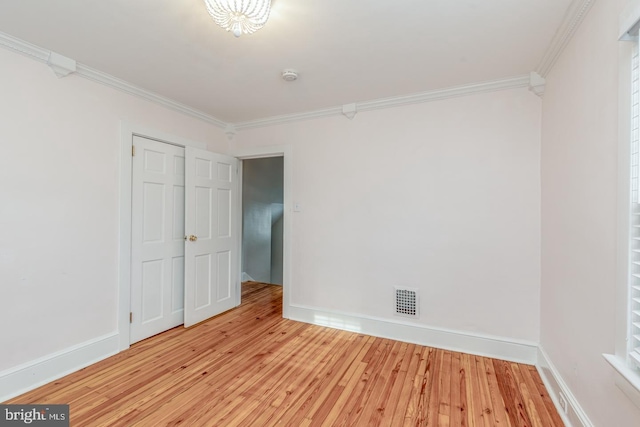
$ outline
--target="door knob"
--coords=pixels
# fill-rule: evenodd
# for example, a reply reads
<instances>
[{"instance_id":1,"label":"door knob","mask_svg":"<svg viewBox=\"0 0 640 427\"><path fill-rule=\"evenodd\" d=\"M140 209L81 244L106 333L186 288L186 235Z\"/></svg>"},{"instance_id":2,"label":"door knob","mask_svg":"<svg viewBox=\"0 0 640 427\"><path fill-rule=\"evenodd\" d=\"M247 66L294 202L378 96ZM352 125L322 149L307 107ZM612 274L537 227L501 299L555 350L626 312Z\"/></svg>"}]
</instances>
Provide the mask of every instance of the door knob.
<instances>
[{"instance_id":1,"label":"door knob","mask_svg":"<svg viewBox=\"0 0 640 427\"><path fill-rule=\"evenodd\" d=\"M197 241L197 236L193 235L188 235L190 236L185 236L185 240L189 240L189 241L193 242Z\"/></svg>"}]
</instances>

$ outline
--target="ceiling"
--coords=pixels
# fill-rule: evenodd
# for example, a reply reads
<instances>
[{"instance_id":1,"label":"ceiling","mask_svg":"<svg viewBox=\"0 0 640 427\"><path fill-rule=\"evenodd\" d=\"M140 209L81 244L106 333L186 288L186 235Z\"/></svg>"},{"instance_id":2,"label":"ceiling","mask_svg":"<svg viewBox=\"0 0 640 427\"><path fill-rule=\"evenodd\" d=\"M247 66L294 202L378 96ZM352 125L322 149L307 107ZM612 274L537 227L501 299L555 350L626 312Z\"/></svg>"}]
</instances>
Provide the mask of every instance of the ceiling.
<instances>
[{"instance_id":1,"label":"ceiling","mask_svg":"<svg viewBox=\"0 0 640 427\"><path fill-rule=\"evenodd\" d=\"M305 112L348 104L524 75L536 70L561 23L572 0L273 0L271 16L266 26L254 34L237 38L215 25L202 0L1 0L0 5L0 31L71 58L76 61L230 123L244 122L274 116ZM299 71L299 79L291 83L284 82L279 76L285 67Z\"/></svg>"}]
</instances>

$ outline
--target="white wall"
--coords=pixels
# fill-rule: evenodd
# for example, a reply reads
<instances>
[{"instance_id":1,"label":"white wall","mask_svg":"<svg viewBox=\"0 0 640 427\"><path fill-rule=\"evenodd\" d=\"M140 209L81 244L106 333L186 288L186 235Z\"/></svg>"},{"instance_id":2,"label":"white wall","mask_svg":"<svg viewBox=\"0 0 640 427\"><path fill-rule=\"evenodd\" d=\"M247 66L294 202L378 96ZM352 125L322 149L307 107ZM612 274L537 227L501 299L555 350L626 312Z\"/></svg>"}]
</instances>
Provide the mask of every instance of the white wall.
<instances>
[{"instance_id":1,"label":"white wall","mask_svg":"<svg viewBox=\"0 0 640 427\"><path fill-rule=\"evenodd\" d=\"M270 283L271 279L271 230L272 226L271 211L271 204L267 204L256 201L243 200L242 264L242 273L247 279L266 283Z\"/></svg>"},{"instance_id":2,"label":"white wall","mask_svg":"<svg viewBox=\"0 0 640 427\"><path fill-rule=\"evenodd\" d=\"M613 371L602 357L601 353L614 353L616 325L616 198L618 169L628 165L617 165L618 141L618 92L619 64L618 19L626 0L597 1L548 77L543 106L541 170L542 180L542 242L541 345L595 426L625 426L640 425L640 411L614 386Z\"/></svg>"},{"instance_id":3,"label":"white wall","mask_svg":"<svg viewBox=\"0 0 640 427\"><path fill-rule=\"evenodd\" d=\"M3 327L1 336L0 367L2 371L115 331L117 327L119 176L120 120L193 140L207 142L213 151L227 152L227 141L222 131L211 125L73 75L59 80L47 66L11 51L0 49L0 143L3 151L0 158L0 323Z\"/></svg>"},{"instance_id":4,"label":"white wall","mask_svg":"<svg viewBox=\"0 0 640 427\"><path fill-rule=\"evenodd\" d=\"M393 316L393 285L416 287L421 291L421 318L419 324L537 342L539 337L540 231L540 180L539 169L541 100L523 88L361 113L351 121L341 116L298 122L242 131L236 137L237 150L260 145L292 145L293 166L293 198L303 210L293 214L292 304L394 320L407 320Z\"/></svg>"}]
</instances>

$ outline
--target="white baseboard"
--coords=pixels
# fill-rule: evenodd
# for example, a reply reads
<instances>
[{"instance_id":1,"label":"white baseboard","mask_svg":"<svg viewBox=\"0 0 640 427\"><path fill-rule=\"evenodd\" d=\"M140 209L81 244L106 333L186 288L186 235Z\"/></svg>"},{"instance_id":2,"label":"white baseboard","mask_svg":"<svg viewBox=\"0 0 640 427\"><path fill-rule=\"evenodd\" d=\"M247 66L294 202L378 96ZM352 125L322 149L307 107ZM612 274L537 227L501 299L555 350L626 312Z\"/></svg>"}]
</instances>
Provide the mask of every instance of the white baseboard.
<instances>
[{"instance_id":1,"label":"white baseboard","mask_svg":"<svg viewBox=\"0 0 640 427\"><path fill-rule=\"evenodd\" d=\"M0 373L0 403L10 399L104 359L119 352L119 337L117 331L77 345L10 369Z\"/></svg>"},{"instance_id":2,"label":"white baseboard","mask_svg":"<svg viewBox=\"0 0 640 427\"><path fill-rule=\"evenodd\" d=\"M335 312L297 305L289 305L289 319L312 324L360 333L454 351L472 354L532 365L536 364L538 347L536 343L467 332L435 328L399 320L393 320Z\"/></svg>"},{"instance_id":3,"label":"white baseboard","mask_svg":"<svg viewBox=\"0 0 640 427\"><path fill-rule=\"evenodd\" d=\"M567 427L593 427L592 423L581 407L577 400L562 378L544 350L540 345L538 348L538 360L536 367L555 406L564 422ZM567 410L565 414L559 402L559 393L562 393L567 403Z\"/></svg>"},{"instance_id":4,"label":"white baseboard","mask_svg":"<svg viewBox=\"0 0 640 427\"><path fill-rule=\"evenodd\" d=\"M255 281L250 275L245 272L242 272L241 278L241 282L251 281Z\"/></svg>"},{"instance_id":5,"label":"white baseboard","mask_svg":"<svg viewBox=\"0 0 640 427\"><path fill-rule=\"evenodd\" d=\"M289 319L307 323L433 347L521 363L536 365L538 371L559 413L567 427L594 427L591 422L543 349L535 343L467 332L435 328L399 320L393 320L348 314L296 305L290 305ZM7 370L0 373L0 402L10 399L118 353L119 349L119 337L117 331ZM559 403L559 392L564 395L567 403L567 413L563 411Z\"/></svg>"}]
</instances>

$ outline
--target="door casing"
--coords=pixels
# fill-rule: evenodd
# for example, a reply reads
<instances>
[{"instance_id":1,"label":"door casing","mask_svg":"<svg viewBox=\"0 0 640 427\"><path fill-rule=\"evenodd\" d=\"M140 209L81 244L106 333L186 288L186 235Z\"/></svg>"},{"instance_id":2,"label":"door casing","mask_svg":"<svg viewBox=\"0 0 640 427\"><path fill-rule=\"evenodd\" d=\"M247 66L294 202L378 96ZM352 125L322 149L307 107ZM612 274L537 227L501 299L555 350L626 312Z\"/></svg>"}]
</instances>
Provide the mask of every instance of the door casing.
<instances>
[{"instance_id":1,"label":"door casing","mask_svg":"<svg viewBox=\"0 0 640 427\"><path fill-rule=\"evenodd\" d=\"M283 314L283 318L290 318L290 311L292 287L293 287L291 270L293 261L292 256L292 240L293 236L292 221L293 207L292 188L292 177L293 151L291 145L277 145L273 146L263 146L243 148L232 148L230 155L240 159L239 183L240 193L238 198L241 204L242 196L242 169L243 165L242 160L275 157L283 157L283 202L284 206L283 225L284 230L283 235L283 300L282 304ZM242 205L238 210L240 217L242 214ZM242 218L239 218L239 224L242 225ZM240 254L242 254L242 246L240 246ZM242 229L240 232L240 241L242 234ZM241 276L241 270L237 273Z\"/></svg>"}]
</instances>

